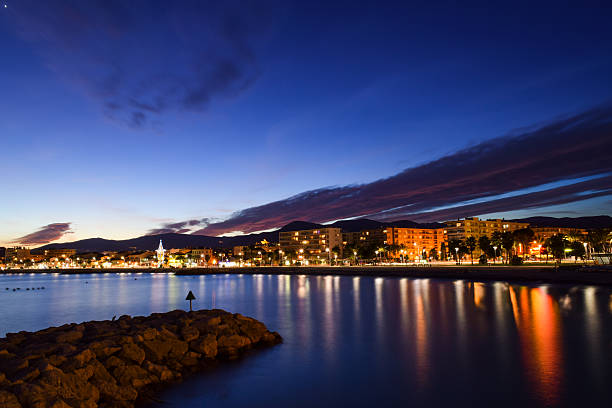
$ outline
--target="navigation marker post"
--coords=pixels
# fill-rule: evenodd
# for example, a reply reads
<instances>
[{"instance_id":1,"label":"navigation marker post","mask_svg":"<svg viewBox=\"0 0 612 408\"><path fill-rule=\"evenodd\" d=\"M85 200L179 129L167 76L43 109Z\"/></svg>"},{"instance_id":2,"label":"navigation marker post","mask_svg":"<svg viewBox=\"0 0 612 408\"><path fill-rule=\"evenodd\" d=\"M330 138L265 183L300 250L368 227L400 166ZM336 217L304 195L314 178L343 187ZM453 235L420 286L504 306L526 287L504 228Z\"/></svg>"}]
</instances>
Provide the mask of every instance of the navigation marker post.
<instances>
[{"instance_id":1,"label":"navigation marker post","mask_svg":"<svg viewBox=\"0 0 612 408\"><path fill-rule=\"evenodd\" d=\"M187 294L186 300L189 300L190 308L190 313L192 310L192 300L194 300L196 299L192 292L193 291L189 291L188 296Z\"/></svg>"}]
</instances>

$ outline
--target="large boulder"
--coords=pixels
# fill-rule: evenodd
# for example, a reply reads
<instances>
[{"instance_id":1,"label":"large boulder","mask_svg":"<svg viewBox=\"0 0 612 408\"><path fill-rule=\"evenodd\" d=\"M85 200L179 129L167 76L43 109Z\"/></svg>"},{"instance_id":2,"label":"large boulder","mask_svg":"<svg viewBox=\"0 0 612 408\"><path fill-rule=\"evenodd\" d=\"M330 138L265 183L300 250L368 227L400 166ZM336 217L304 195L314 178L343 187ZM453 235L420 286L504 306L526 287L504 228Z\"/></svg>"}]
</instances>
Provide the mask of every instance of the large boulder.
<instances>
[{"instance_id":1,"label":"large boulder","mask_svg":"<svg viewBox=\"0 0 612 408\"><path fill-rule=\"evenodd\" d=\"M193 350L202 354L207 358L216 358L218 350L217 345L217 340L215 334L209 334L190 343L190 348Z\"/></svg>"},{"instance_id":2,"label":"large boulder","mask_svg":"<svg viewBox=\"0 0 612 408\"><path fill-rule=\"evenodd\" d=\"M119 357L124 360L133 362L139 365L143 362L145 358L145 354L144 350L139 347L135 344L131 343L124 344L120 353Z\"/></svg>"},{"instance_id":3,"label":"large boulder","mask_svg":"<svg viewBox=\"0 0 612 408\"><path fill-rule=\"evenodd\" d=\"M113 375L117 381L121 386L131 386L137 389L147 385L158 381L156 377L138 365L128 365L124 366L118 367L113 371Z\"/></svg>"}]
</instances>

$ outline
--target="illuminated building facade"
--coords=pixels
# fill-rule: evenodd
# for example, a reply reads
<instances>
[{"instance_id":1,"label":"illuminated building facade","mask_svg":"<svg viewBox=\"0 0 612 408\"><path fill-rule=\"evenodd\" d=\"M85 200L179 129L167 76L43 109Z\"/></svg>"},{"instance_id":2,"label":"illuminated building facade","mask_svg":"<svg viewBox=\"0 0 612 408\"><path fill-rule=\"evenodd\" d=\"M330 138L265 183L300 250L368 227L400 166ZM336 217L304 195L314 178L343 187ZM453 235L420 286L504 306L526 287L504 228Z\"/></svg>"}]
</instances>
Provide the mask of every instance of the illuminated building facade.
<instances>
[{"instance_id":1,"label":"illuminated building facade","mask_svg":"<svg viewBox=\"0 0 612 408\"><path fill-rule=\"evenodd\" d=\"M570 228L552 227L533 227L531 228L534 232L535 236L541 243L550 238L554 235L561 234L571 237L575 236L586 237L587 233L587 230L583 229Z\"/></svg>"},{"instance_id":2,"label":"illuminated building facade","mask_svg":"<svg viewBox=\"0 0 612 408\"><path fill-rule=\"evenodd\" d=\"M44 251L44 254L46 258L67 258L76 255L76 249L49 249Z\"/></svg>"},{"instance_id":3,"label":"illuminated building facade","mask_svg":"<svg viewBox=\"0 0 612 408\"><path fill-rule=\"evenodd\" d=\"M442 244L445 240L444 228L431 229L386 227L383 231L386 237L385 241L387 245L396 245L401 247L400 252L396 252L392 255L396 257L402 255L407 259L411 260L418 259L427 258L432 249L440 253Z\"/></svg>"},{"instance_id":4,"label":"illuminated building facade","mask_svg":"<svg viewBox=\"0 0 612 408\"><path fill-rule=\"evenodd\" d=\"M31 258L31 253L29 249L22 247L15 247L11 248L5 248L5 258L7 264L15 261L26 260Z\"/></svg>"},{"instance_id":5,"label":"illuminated building facade","mask_svg":"<svg viewBox=\"0 0 612 408\"><path fill-rule=\"evenodd\" d=\"M279 236L280 248L282 252L292 251L308 260L313 260L318 259L322 261L326 261L328 256L326 249L332 250L335 246L342 247L342 234L340 228L321 228L319 229L279 232Z\"/></svg>"},{"instance_id":6,"label":"illuminated building facade","mask_svg":"<svg viewBox=\"0 0 612 408\"><path fill-rule=\"evenodd\" d=\"M468 237L473 237L478 238L481 236L487 236L490 238L493 233L497 231L504 232L510 232L529 227L528 223L511 222L500 219L493 219L481 220L477 217L472 217L461 220L445 222L446 239L447 241L456 240L464 240Z\"/></svg>"}]
</instances>

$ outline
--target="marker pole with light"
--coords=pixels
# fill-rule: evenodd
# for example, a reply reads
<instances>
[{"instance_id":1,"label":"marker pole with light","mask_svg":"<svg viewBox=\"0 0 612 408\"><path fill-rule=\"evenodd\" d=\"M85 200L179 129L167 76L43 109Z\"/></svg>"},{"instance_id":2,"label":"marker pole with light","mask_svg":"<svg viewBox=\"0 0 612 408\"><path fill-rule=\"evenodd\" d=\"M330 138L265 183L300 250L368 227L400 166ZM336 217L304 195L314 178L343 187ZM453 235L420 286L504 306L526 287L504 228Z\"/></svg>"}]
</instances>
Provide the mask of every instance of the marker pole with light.
<instances>
[{"instance_id":1,"label":"marker pole with light","mask_svg":"<svg viewBox=\"0 0 612 408\"><path fill-rule=\"evenodd\" d=\"M196 299L192 292L193 291L189 291L188 296L187 294L186 300L189 300L190 308L190 313L192 310L192 300L194 300Z\"/></svg>"}]
</instances>

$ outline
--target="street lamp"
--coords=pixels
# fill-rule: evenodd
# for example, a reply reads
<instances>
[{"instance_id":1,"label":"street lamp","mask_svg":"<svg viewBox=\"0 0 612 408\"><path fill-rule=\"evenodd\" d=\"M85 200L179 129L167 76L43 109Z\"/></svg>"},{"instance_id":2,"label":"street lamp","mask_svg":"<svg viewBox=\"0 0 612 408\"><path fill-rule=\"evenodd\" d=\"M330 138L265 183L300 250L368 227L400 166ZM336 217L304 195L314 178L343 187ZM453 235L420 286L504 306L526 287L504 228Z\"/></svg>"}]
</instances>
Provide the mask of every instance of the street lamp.
<instances>
[{"instance_id":1,"label":"street lamp","mask_svg":"<svg viewBox=\"0 0 612 408\"><path fill-rule=\"evenodd\" d=\"M357 251L353 251L355 259L355 264L357 264Z\"/></svg>"},{"instance_id":2,"label":"street lamp","mask_svg":"<svg viewBox=\"0 0 612 408\"><path fill-rule=\"evenodd\" d=\"M588 260L587 242L584 242L583 244L585 251L585 264L587 259Z\"/></svg>"},{"instance_id":3,"label":"street lamp","mask_svg":"<svg viewBox=\"0 0 612 408\"><path fill-rule=\"evenodd\" d=\"M460 261L458 256L458 252L459 248L457 247L455 247L456 254L457 264L461 265L460 264Z\"/></svg>"},{"instance_id":4,"label":"street lamp","mask_svg":"<svg viewBox=\"0 0 612 408\"><path fill-rule=\"evenodd\" d=\"M494 252L494 263L495 265L497 254L496 256L496 251L498 247L497 246L493 246Z\"/></svg>"},{"instance_id":5,"label":"street lamp","mask_svg":"<svg viewBox=\"0 0 612 408\"><path fill-rule=\"evenodd\" d=\"M325 251L328 253L328 262L330 266L331 264L331 255L330 248L328 247L326 249L325 247Z\"/></svg>"}]
</instances>

